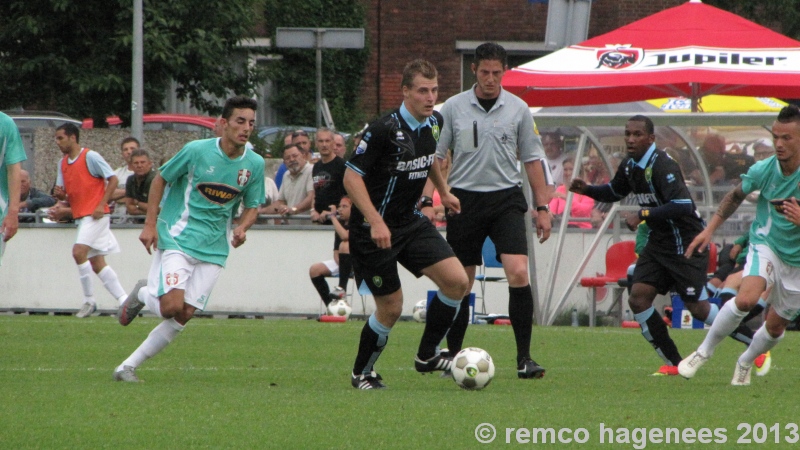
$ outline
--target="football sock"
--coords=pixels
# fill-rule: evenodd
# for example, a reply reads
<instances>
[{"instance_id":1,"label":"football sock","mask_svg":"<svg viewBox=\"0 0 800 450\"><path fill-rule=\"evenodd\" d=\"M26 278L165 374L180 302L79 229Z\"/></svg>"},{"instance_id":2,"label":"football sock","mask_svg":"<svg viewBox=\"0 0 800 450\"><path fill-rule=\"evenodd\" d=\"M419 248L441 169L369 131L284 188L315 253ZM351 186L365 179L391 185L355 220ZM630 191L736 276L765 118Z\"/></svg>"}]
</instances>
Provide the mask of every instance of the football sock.
<instances>
[{"instance_id":1,"label":"football sock","mask_svg":"<svg viewBox=\"0 0 800 450\"><path fill-rule=\"evenodd\" d=\"M469 306L470 294L466 294L461 301L461 303L455 318L446 336L448 349L451 355L454 355L462 349L464 337L469 323Z\"/></svg>"},{"instance_id":2,"label":"football sock","mask_svg":"<svg viewBox=\"0 0 800 450\"><path fill-rule=\"evenodd\" d=\"M92 304L96 304L93 294L93 285L92 276L93 272L90 261L87 261L77 266L79 273L79 279L81 284L84 295L85 300L84 301Z\"/></svg>"},{"instance_id":3,"label":"football sock","mask_svg":"<svg viewBox=\"0 0 800 450\"><path fill-rule=\"evenodd\" d=\"M345 291L347 291L348 282L352 271L352 261L350 253L343 253L339 252L339 286Z\"/></svg>"},{"instance_id":4,"label":"football sock","mask_svg":"<svg viewBox=\"0 0 800 450\"><path fill-rule=\"evenodd\" d=\"M425 327L419 347L417 356L422 360L425 361L436 355L437 347L447 333L451 325L457 316L461 302L460 299L451 299L447 297L439 290L432 300L427 311Z\"/></svg>"},{"instance_id":5,"label":"football sock","mask_svg":"<svg viewBox=\"0 0 800 450\"><path fill-rule=\"evenodd\" d=\"M750 367L758 356L769 351L783 339L785 332L775 339L767 332L765 327L763 324L755 333L752 342L738 360L741 365Z\"/></svg>"},{"instance_id":6,"label":"football sock","mask_svg":"<svg viewBox=\"0 0 800 450\"><path fill-rule=\"evenodd\" d=\"M738 290L731 288L724 288L719 292L718 296L723 304L727 302L732 298L736 296L738 292Z\"/></svg>"},{"instance_id":7,"label":"football sock","mask_svg":"<svg viewBox=\"0 0 800 450\"><path fill-rule=\"evenodd\" d=\"M719 293L719 289L710 282L708 282L705 287L709 297L717 297Z\"/></svg>"},{"instance_id":8,"label":"football sock","mask_svg":"<svg viewBox=\"0 0 800 450\"><path fill-rule=\"evenodd\" d=\"M120 304L125 301L127 295L119 281L118 277L114 270L109 266L107 265L97 274L107 290L118 300Z\"/></svg>"},{"instance_id":9,"label":"football sock","mask_svg":"<svg viewBox=\"0 0 800 450\"><path fill-rule=\"evenodd\" d=\"M517 364L523 359L530 356L530 345L532 332L533 314L534 307L532 294L530 285L522 287L509 287L509 315L515 337L517 349Z\"/></svg>"},{"instance_id":10,"label":"football sock","mask_svg":"<svg viewBox=\"0 0 800 450\"><path fill-rule=\"evenodd\" d=\"M372 314L362 329L358 351L353 370L353 374L369 374L378 358L386 345L391 328L385 326L378 321L376 315Z\"/></svg>"},{"instance_id":11,"label":"football sock","mask_svg":"<svg viewBox=\"0 0 800 450\"><path fill-rule=\"evenodd\" d=\"M330 292L330 288L324 276L320 275L311 279L312 283L319 294L321 299L326 306L332 301L329 297Z\"/></svg>"},{"instance_id":12,"label":"football sock","mask_svg":"<svg viewBox=\"0 0 800 450\"><path fill-rule=\"evenodd\" d=\"M712 324L719 312L719 308L715 303L709 302L709 311L707 316L705 320L704 321L705 324L710 325Z\"/></svg>"},{"instance_id":13,"label":"football sock","mask_svg":"<svg viewBox=\"0 0 800 450\"><path fill-rule=\"evenodd\" d=\"M704 340L698 348L698 352L707 357L712 356L717 345L727 336L731 335L739 326L743 318L746 316L747 312L738 310L734 301L727 301L720 310L716 318L708 331Z\"/></svg>"},{"instance_id":14,"label":"football sock","mask_svg":"<svg viewBox=\"0 0 800 450\"><path fill-rule=\"evenodd\" d=\"M761 314L766 308L766 301L762 298L760 298L757 303L744 318L742 321L744 323Z\"/></svg>"},{"instance_id":15,"label":"football sock","mask_svg":"<svg viewBox=\"0 0 800 450\"><path fill-rule=\"evenodd\" d=\"M116 370L120 370L125 366L137 367L148 359L153 357L161 351L184 329L184 325L181 325L174 319L163 320L163 321L152 330L148 336L143 342Z\"/></svg>"},{"instance_id":16,"label":"football sock","mask_svg":"<svg viewBox=\"0 0 800 450\"><path fill-rule=\"evenodd\" d=\"M138 293L138 299L145 303L150 312L156 315L160 318L164 318L161 313L160 308L160 300L149 293L147 287L141 288Z\"/></svg>"},{"instance_id":17,"label":"football sock","mask_svg":"<svg viewBox=\"0 0 800 450\"><path fill-rule=\"evenodd\" d=\"M741 342L746 346L748 346L751 344L754 334L753 330L748 327L743 320L739 325L729 336L735 340Z\"/></svg>"},{"instance_id":18,"label":"football sock","mask_svg":"<svg viewBox=\"0 0 800 450\"><path fill-rule=\"evenodd\" d=\"M663 359L666 364L677 366L681 359L680 355L674 342L669 335L667 327L660 315L656 311L652 306L645 311L635 314L636 321L640 324L644 338L652 345L658 355Z\"/></svg>"}]
</instances>

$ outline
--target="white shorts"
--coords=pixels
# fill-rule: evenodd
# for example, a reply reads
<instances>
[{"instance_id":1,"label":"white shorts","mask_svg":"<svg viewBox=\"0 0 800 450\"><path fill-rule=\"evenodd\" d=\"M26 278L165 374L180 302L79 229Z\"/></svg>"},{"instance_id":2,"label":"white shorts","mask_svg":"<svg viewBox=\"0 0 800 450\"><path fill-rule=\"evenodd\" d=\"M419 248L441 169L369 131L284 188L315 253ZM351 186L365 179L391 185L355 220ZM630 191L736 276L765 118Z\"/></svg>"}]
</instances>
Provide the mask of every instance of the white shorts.
<instances>
[{"instance_id":1,"label":"white shorts","mask_svg":"<svg viewBox=\"0 0 800 450\"><path fill-rule=\"evenodd\" d=\"M774 309L779 316L787 320L791 321L800 316L800 268L785 264L767 245L759 244L751 244L742 276L758 276L766 279L766 289L773 288L766 300Z\"/></svg>"},{"instance_id":2,"label":"white shorts","mask_svg":"<svg viewBox=\"0 0 800 450\"><path fill-rule=\"evenodd\" d=\"M150 295L159 298L168 292L174 289L184 290L184 302L200 310L204 310L208 303L211 293L222 270L222 266L200 261L182 252L175 250L156 250L150 269L147 288Z\"/></svg>"},{"instance_id":3,"label":"white shorts","mask_svg":"<svg viewBox=\"0 0 800 450\"><path fill-rule=\"evenodd\" d=\"M339 266L336 262L336 261L332 259L333 260L328 260L321 262L328 268L329 272L330 270L331 276L339 276Z\"/></svg>"},{"instance_id":4,"label":"white shorts","mask_svg":"<svg viewBox=\"0 0 800 450\"><path fill-rule=\"evenodd\" d=\"M88 246L90 249L87 256L90 258L100 255L107 255L121 252L119 245L110 228L110 215L104 215L101 219L97 220L90 216L86 216L77 220L78 228L76 243Z\"/></svg>"}]
</instances>

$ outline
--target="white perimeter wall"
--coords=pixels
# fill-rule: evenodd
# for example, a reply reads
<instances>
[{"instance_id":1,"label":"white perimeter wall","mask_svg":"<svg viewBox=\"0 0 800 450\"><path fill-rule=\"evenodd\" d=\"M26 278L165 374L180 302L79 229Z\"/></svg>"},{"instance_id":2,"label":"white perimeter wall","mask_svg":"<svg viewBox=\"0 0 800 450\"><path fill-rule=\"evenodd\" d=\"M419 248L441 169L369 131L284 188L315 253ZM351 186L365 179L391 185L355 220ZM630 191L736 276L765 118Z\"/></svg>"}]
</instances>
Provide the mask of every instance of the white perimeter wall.
<instances>
[{"instance_id":1,"label":"white perimeter wall","mask_svg":"<svg viewBox=\"0 0 800 450\"><path fill-rule=\"evenodd\" d=\"M223 313L265 313L317 314L321 303L308 277L308 268L312 263L332 257L333 234L331 230L299 230L272 228L249 230L247 244L237 249L232 249L227 265L214 290L207 311ZM0 267L0 309L21 308L30 309L77 310L82 302L82 293L71 251L76 232L74 227L24 228L9 242ZM114 232L123 252L107 257L107 262L114 268L126 290L130 289L138 279L146 277L151 259L138 240L139 228L115 228ZM594 234L568 233L559 269L555 303L572 275ZM404 314L410 315L413 305L435 287L427 278L416 279L401 267L401 280L405 296ZM545 294L544 281L547 275L555 242L554 236L544 244L535 243L540 296ZM489 283L487 290L487 313L507 314L507 284ZM604 250L611 242L610 234L601 241L600 248L584 272L588 276L604 270ZM95 276L95 295L100 309L113 310L118 305ZM588 306L589 290L578 287L570 295L569 304L585 310ZM360 301L357 295L354 300L354 313L362 313ZM374 311L373 299L367 298L367 313ZM604 309L609 303L608 298L597 306ZM492 274L501 273L501 269L491 269ZM481 292L477 284L472 292Z\"/></svg>"}]
</instances>

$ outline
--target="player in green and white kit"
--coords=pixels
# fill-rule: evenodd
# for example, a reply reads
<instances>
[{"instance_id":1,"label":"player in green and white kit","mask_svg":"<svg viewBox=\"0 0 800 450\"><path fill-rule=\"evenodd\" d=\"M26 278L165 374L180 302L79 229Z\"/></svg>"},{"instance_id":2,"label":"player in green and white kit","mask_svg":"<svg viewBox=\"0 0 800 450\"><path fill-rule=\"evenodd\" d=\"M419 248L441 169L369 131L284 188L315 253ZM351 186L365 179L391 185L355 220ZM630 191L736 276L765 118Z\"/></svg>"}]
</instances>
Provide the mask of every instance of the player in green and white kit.
<instances>
[{"instance_id":1,"label":"player in green and white kit","mask_svg":"<svg viewBox=\"0 0 800 450\"><path fill-rule=\"evenodd\" d=\"M12 119L5 114L0 113L0 258L2 258L5 243L16 234L18 227L18 219L20 196L21 174L21 162L27 159L18 129Z\"/></svg>"},{"instance_id":2,"label":"player in green and white kit","mask_svg":"<svg viewBox=\"0 0 800 450\"><path fill-rule=\"evenodd\" d=\"M767 300L772 306L762 327L757 330L749 347L738 359L731 385L749 385L752 366L756 356L767 352L783 338L786 326L800 314L800 248L797 244L798 227L800 223L800 207L797 200L800 194L800 107L790 105L782 109L772 127L772 132L777 154L753 165L742 177L742 183L727 194L708 226L688 247L686 253L690 254L696 248L705 248L713 233L738 207L749 193L761 189L761 194L757 202L756 218L750 229L750 247L738 295L721 308L705 339L698 349L679 364L679 374L690 379L712 355L716 346L738 326L740 322L757 303L761 294L771 287Z\"/></svg>"},{"instance_id":3,"label":"player in green and white kit","mask_svg":"<svg viewBox=\"0 0 800 450\"><path fill-rule=\"evenodd\" d=\"M148 279L139 281L119 310L119 321L124 326L129 324L146 304L150 311L164 319L135 351L114 371L114 380L137 382L136 367L165 348L182 330L197 309L203 310L207 306L210 295L229 253L228 235L239 204L243 203L245 208L232 235L231 245L236 248L245 243L247 230L254 224L258 214L257 208L264 200L264 159L245 147L255 124L256 101L246 97L235 97L228 100L222 110L222 137L190 142L161 168L151 184L146 221L140 239L149 253L152 247L155 252ZM168 183L169 189L158 212Z\"/></svg>"}]
</instances>

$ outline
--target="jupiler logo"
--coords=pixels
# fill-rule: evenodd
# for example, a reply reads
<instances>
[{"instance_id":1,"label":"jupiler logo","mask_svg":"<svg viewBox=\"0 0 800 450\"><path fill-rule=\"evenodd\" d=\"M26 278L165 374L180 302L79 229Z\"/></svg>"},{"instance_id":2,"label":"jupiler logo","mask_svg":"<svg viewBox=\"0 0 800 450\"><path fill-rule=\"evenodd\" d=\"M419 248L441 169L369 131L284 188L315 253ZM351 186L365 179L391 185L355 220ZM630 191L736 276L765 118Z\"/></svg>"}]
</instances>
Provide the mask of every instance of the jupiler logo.
<instances>
[{"instance_id":1,"label":"jupiler logo","mask_svg":"<svg viewBox=\"0 0 800 450\"><path fill-rule=\"evenodd\" d=\"M595 68L605 67L616 70L626 68L636 64L643 58L644 50L640 48L633 48L629 45L607 45L605 49L600 49L595 52L598 60L598 66Z\"/></svg>"}]
</instances>

